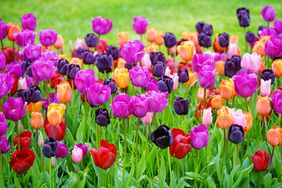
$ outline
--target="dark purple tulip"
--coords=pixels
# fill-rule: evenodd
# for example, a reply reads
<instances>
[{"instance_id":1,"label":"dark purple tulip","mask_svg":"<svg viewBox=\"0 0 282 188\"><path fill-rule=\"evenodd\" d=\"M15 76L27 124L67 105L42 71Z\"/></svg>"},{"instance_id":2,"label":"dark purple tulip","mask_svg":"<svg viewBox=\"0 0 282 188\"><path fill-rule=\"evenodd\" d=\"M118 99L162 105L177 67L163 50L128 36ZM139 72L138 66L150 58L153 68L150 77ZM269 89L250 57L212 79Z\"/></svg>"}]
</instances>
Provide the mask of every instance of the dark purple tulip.
<instances>
[{"instance_id":1,"label":"dark purple tulip","mask_svg":"<svg viewBox=\"0 0 282 188\"><path fill-rule=\"evenodd\" d=\"M263 81L271 80L271 84L273 84L275 79L275 77L274 72L270 69L264 69L266 70L262 71L261 75L261 79L265 80Z\"/></svg>"},{"instance_id":2,"label":"dark purple tulip","mask_svg":"<svg viewBox=\"0 0 282 188\"><path fill-rule=\"evenodd\" d=\"M9 26L2 21L2 19L0 19L0 40L2 40L7 36L8 32Z\"/></svg>"},{"instance_id":3,"label":"dark purple tulip","mask_svg":"<svg viewBox=\"0 0 282 188\"><path fill-rule=\"evenodd\" d=\"M27 43L27 47L26 45L24 49L23 53L24 51L24 56L25 58L30 60L33 61L38 59L41 55L41 47L40 45L28 44Z\"/></svg>"},{"instance_id":4,"label":"dark purple tulip","mask_svg":"<svg viewBox=\"0 0 282 188\"><path fill-rule=\"evenodd\" d=\"M187 70L186 69L184 70L179 70L178 72L179 82L184 83L188 81L189 79L189 74Z\"/></svg>"},{"instance_id":5,"label":"dark purple tulip","mask_svg":"<svg viewBox=\"0 0 282 188\"><path fill-rule=\"evenodd\" d=\"M23 32L15 34L15 38L18 46L23 47L27 45L28 44L34 44L34 42L36 35L33 31L28 30L24 30Z\"/></svg>"},{"instance_id":6,"label":"dark purple tulip","mask_svg":"<svg viewBox=\"0 0 282 188\"><path fill-rule=\"evenodd\" d=\"M86 144L78 143L79 144L75 144L75 146L81 149L83 153L83 157L85 157L87 155L88 151L88 146Z\"/></svg>"},{"instance_id":7,"label":"dark purple tulip","mask_svg":"<svg viewBox=\"0 0 282 188\"><path fill-rule=\"evenodd\" d=\"M43 152L44 156L48 158L55 157L57 152L56 153L57 149L57 142L53 137L49 137L45 140L42 150L42 154Z\"/></svg>"},{"instance_id":8,"label":"dark purple tulip","mask_svg":"<svg viewBox=\"0 0 282 188\"><path fill-rule=\"evenodd\" d=\"M246 32L245 38L248 43L249 43L251 47L253 47L255 42L258 41L259 38L252 32L248 31L249 32Z\"/></svg>"},{"instance_id":9,"label":"dark purple tulip","mask_svg":"<svg viewBox=\"0 0 282 188\"><path fill-rule=\"evenodd\" d=\"M191 140L191 145L193 148L198 150L201 149L209 144L209 134L208 129L206 125L202 124L203 125L195 126L193 127L190 132Z\"/></svg>"},{"instance_id":10,"label":"dark purple tulip","mask_svg":"<svg viewBox=\"0 0 282 188\"><path fill-rule=\"evenodd\" d=\"M0 113L0 136L2 136L6 134L7 130L7 122L5 116L1 111Z\"/></svg>"},{"instance_id":11,"label":"dark purple tulip","mask_svg":"<svg viewBox=\"0 0 282 188\"><path fill-rule=\"evenodd\" d=\"M57 63L57 68L58 72L62 75L66 75L68 71L69 67L69 63L67 59L59 59L59 61Z\"/></svg>"},{"instance_id":12,"label":"dark purple tulip","mask_svg":"<svg viewBox=\"0 0 282 188\"><path fill-rule=\"evenodd\" d=\"M150 73L148 69L140 66L137 66L133 67L133 68L129 70L130 79L131 79L133 85L137 87L145 87L149 81L150 79Z\"/></svg>"},{"instance_id":13,"label":"dark purple tulip","mask_svg":"<svg viewBox=\"0 0 282 188\"><path fill-rule=\"evenodd\" d=\"M230 128L229 127L228 136L229 141L235 144L239 144L240 142L244 141L244 131L242 126L236 124L232 124Z\"/></svg>"},{"instance_id":14,"label":"dark purple tulip","mask_svg":"<svg viewBox=\"0 0 282 188\"><path fill-rule=\"evenodd\" d=\"M0 154L4 154L8 152L10 150L10 146L8 142L7 138L6 138L3 136L1 136L0 139Z\"/></svg>"},{"instance_id":15,"label":"dark purple tulip","mask_svg":"<svg viewBox=\"0 0 282 188\"><path fill-rule=\"evenodd\" d=\"M104 35L110 32L112 28L112 22L111 20L107 18L103 18L99 16L93 19L92 20L92 28L95 33L99 35Z\"/></svg>"},{"instance_id":16,"label":"dark purple tulip","mask_svg":"<svg viewBox=\"0 0 282 188\"><path fill-rule=\"evenodd\" d=\"M274 111L279 114L282 115L282 89L280 88L279 88L274 91L272 97L271 95L271 99L273 106Z\"/></svg>"},{"instance_id":17,"label":"dark purple tulip","mask_svg":"<svg viewBox=\"0 0 282 188\"><path fill-rule=\"evenodd\" d=\"M108 112L107 109L104 109L100 108L96 110L95 113L95 120L98 125L103 126L108 126L106 125L110 124L110 117Z\"/></svg>"},{"instance_id":18,"label":"dark purple tulip","mask_svg":"<svg viewBox=\"0 0 282 188\"><path fill-rule=\"evenodd\" d=\"M260 36L262 31L265 29L267 29L267 27L263 25L260 25L257 30L258 37L259 36Z\"/></svg>"},{"instance_id":19,"label":"dark purple tulip","mask_svg":"<svg viewBox=\"0 0 282 188\"><path fill-rule=\"evenodd\" d=\"M263 18L266 22L270 22L274 21L275 17L276 17L276 13L275 9L271 6L266 6L262 9L261 14Z\"/></svg>"},{"instance_id":20,"label":"dark purple tulip","mask_svg":"<svg viewBox=\"0 0 282 188\"><path fill-rule=\"evenodd\" d=\"M129 104L129 107L131 112L134 116L138 118L142 118L145 117L149 109L148 99L147 99L146 95L142 94L144 95L138 95L132 98Z\"/></svg>"},{"instance_id":21,"label":"dark purple tulip","mask_svg":"<svg viewBox=\"0 0 282 188\"><path fill-rule=\"evenodd\" d=\"M152 52L148 55L150 55L150 60L152 65L154 65L158 63L158 62L162 62L164 64L166 63L166 59L163 53L161 52Z\"/></svg>"},{"instance_id":22,"label":"dark purple tulip","mask_svg":"<svg viewBox=\"0 0 282 188\"><path fill-rule=\"evenodd\" d=\"M224 32L224 33L219 34L218 37L218 42L220 46L224 48L229 46L229 34Z\"/></svg>"},{"instance_id":23,"label":"dark purple tulip","mask_svg":"<svg viewBox=\"0 0 282 188\"><path fill-rule=\"evenodd\" d=\"M168 147L173 144L173 136L169 128L165 125L160 125L156 130L152 132L151 137L152 142L156 144L156 145L162 149L164 149Z\"/></svg>"},{"instance_id":24,"label":"dark purple tulip","mask_svg":"<svg viewBox=\"0 0 282 188\"><path fill-rule=\"evenodd\" d=\"M82 47L78 47L78 48L74 50L74 53L75 57L82 59L82 56L83 52L87 51L88 50Z\"/></svg>"},{"instance_id":25,"label":"dark purple tulip","mask_svg":"<svg viewBox=\"0 0 282 188\"><path fill-rule=\"evenodd\" d=\"M189 108L190 105L188 100L180 97L177 97L174 102L174 110L176 113L176 114L180 115L184 115L188 114Z\"/></svg>"},{"instance_id":26,"label":"dark purple tulip","mask_svg":"<svg viewBox=\"0 0 282 188\"><path fill-rule=\"evenodd\" d=\"M174 34L169 32L166 32L164 37L164 41L165 45L167 48L171 48L176 45L177 41L177 40Z\"/></svg>"},{"instance_id":27,"label":"dark purple tulip","mask_svg":"<svg viewBox=\"0 0 282 188\"><path fill-rule=\"evenodd\" d=\"M250 16L249 9L242 7L240 8L238 8L236 12L237 13L237 17L239 21L240 27L248 27L250 24Z\"/></svg>"},{"instance_id":28,"label":"dark purple tulip","mask_svg":"<svg viewBox=\"0 0 282 188\"><path fill-rule=\"evenodd\" d=\"M31 102L35 103L41 100L42 99L41 97L41 93L39 88L40 87L36 86L33 85L28 88L30 89L24 90L22 89L17 91L17 97L21 97L22 98L24 102L30 103Z\"/></svg>"},{"instance_id":29,"label":"dark purple tulip","mask_svg":"<svg viewBox=\"0 0 282 188\"><path fill-rule=\"evenodd\" d=\"M97 55L96 58L96 65L99 71L99 72L103 73L107 72L105 73L111 72L112 68L113 59L112 56L110 56L103 54L99 54L101 55Z\"/></svg>"},{"instance_id":30,"label":"dark purple tulip","mask_svg":"<svg viewBox=\"0 0 282 188\"><path fill-rule=\"evenodd\" d=\"M23 118L24 118L25 114L25 106L23 101L22 98L18 98L10 97L4 102L3 107L3 111L6 118L11 120L13 121L17 121Z\"/></svg>"},{"instance_id":31,"label":"dark purple tulip","mask_svg":"<svg viewBox=\"0 0 282 188\"><path fill-rule=\"evenodd\" d=\"M120 54L120 55L127 63L132 64L139 62L143 57L144 55L144 47L145 47L143 43L137 40L133 40L135 41L130 41L124 44L121 49Z\"/></svg>"},{"instance_id":32,"label":"dark purple tulip","mask_svg":"<svg viewBox=\"0 0 282 188\"><path fill-rule=\"evenodd\" d=\"M22 70L23 68L24 72L25 70L27 75L32 77L32 69L31 68L32 66L31 65L32 63L33 62L28 59L27 59L23 61L22 62Z\"/></svg>"},{"instance_id":33,"label":"dark purple tulip","mask_svg":"<svg viewBox=\"0 0 282 188\"><path fill-rule=\"evenodd\" d=\"M53 63L50 61L44 61L38 60L32 63L32 74L34 79L38 81L45 81L51 79L55 71L55 67Z\"/></svg>"},{"instance_id":34,"label":"dark purple tulip","mask_svg":"<svg viewBox=\"0 0 282 188\"><path fill-rule=\"evenodd\" d=\"M209 36L212 36L213 32L213 26L209 24L205 23L204 23L203 27L203 31L202 32Z\"/></svg>"},{"instance_id":35,"label":"dark purple tulip","mask_svg":"<svg viewBox=\"0 0 282 188\"><path fill-rule=\"evenodd\" d=\"M28 14L23 15L21 19L22 29L25 30L29 30L34 31L36 28L36 18L32 13L28 13Z\"/></svg>"},{"instance_id":36,"label":"dark purple tulip","mask_svg":"<svg viewBox=\"0 0 282 188\"><path fill-rule=\"evenodd\" d=\"M207 48L211 46L211 36L208 35L204 33L200 33L198 36L198 41L200 46Z\"/></svg>"},{"instance_id":37,"label":"dark purple tulip","mask_svg":"<svg viewBox=\"0 0 282 188\"><path fill-rule=\"evenodd\" d=\"M208 88L212 87L215 83L216 79L216 76L213 68L208 65L207 65L203 67L202 68L198 76L200 86L204 88Z\"/></svg>"},{"instance_id":38,"label":"dark purple tulip","mask_svg":"<svg viewBox=\"0 0 282 188\"><path fill-rule=\"evenodd\" d=\"M151 77L151 78L147 84L145 88L146 91L159 91L158 88L158 80L154 78Z\"/></svg>"},{"instance_id":39,"label":"dark purple tulip","mask_svg":"<svg viewBox=\"0 0 282 188\"><path fill-rule=\"evenodd\" d=\"M0 76L0 99L4 97L12 88L14 83L12 76L10 73L1 73Z\"/></svg>"},{"instance_id":40,"label":"dark purple tulip","mask_svg":"<svg viewBox=\"0 0 282 188\"><path fill-rule=\"evenodd\" d=\"M111 94L111 90L109 86L100 84L101 83L94 83L87 89L87 93L86 94L88 103L92 106L94 106L103 105L109 98Z\"/></svg>"},{"instance_id":41,"label":"dark purple tulip","mask_svg":"<svg viewBox=\"0 0 282 188\"><path fill-rule=\"evenodd\" d=\"M79 65L70 64L68 68L67 75L68 78L72 80L74 80L77 74L80 70L80 69Z\"/></svg>"},{"instance_id":42,"label":"dark purple tulip","mask_svg":"<svg viewBox=\"0 0 282 188\"><path fill-rule=\"evenodd\" d=\"M166 92L171 93L173 88L173 79L167 76L165 76L161 77L158 81L158 89L163 92Z\"/></svg>"},{"instance_id":43,"label":"dark purple tulip","mask_svg":"<svg viewBox=\"0 0 282 188\"><path fill-rule=\"evenodd\" d=\"M18 90L16 94L17 94L17 97L21 97L24 102L27 102L28 100L28 90L27 90L22 89Z\"/></svg>"},{"instance_id":44,"label":"dark purple tulip","mask_svg":"<svg viewBox=\"0 0 282 188\"><path fill-rule=\"evenodd\" d=\"M106 48L106 53L108 56L112 56L113 59L116 60L119 58L119 48L111 45Z\"/></svg>"},{"instance_id":45,"label":"dark purple tulip","mask_svg":"<svg viewBox=\"0 0 282 188\"><path fill-rule=\"evenodd\" d=\"M93 33L90 33L88 34L84 37L86 44L88 47L92 47L92 48L97 46L99 42L99 38Z\"/></svg>"},{"instance_id":46,"label":"dark purple tulip","mask_svg":"<svg viewBox=\"0 0 282 188\"><path fill-rule=\"evenodd\" d=\"M82 53L82 57L83 63L88 65L96 63L95 62L95 57L92 51L87 51L89 50L85 51Z\"/></svg>"},{"instance_id":47,"label":"dark purple tulip","mask_svg":"<svg viewBox=\"0 0 282 188\"><path fill-rule=\"evenodd\" d=\"M274 21L274 28L277 33L282 33L282 19L278 19Z\"/></svg>"},{"instance_id":48,"label":"dark purple tulip","mask_svg":"<svg viewBox=\"0 0 282 188\"><path fill-rule=\"evenodd\" d=\"M131 97L129 95L122 93L113 98L111 106L112 112L115 117L120 118L128 118L128 117L131 113L129 106L130 100L131 102Z\"/></svg>"},{"instance_id":49,"label":"dark purple tulip","mask_svg":"<svg viewBox=\"0 0 282 188\"><path fill-rule=\"evenodd\" d=\"M117 86L114 80L112 79L105 79L104 81L104 85L108 85L111 89L111 94L113 94L117 92Z\"/></svg>"},{"instance_id":50,"label":"dark purple tulip","mask_svg":"<svg viewBox=\"0 0 282 188\"><path fill-rule=\"evenodd\" d=\"M87 92L88 87L95 83L95 79L94 72L92 69L88 69L84 70L80 70L76 75L75 80L74 78L74 83L76 87L77 90L82 94L86 94Z\"/></svg>"},{"instance_id":51,"label":"dark purple tulip","mask_svg":"<svg viewBox=\"0 0 282 188\"><path fill-rule=\"evenodd\" d=\"M163 93L158 91L150 91L146 94L147 96L149 107L149 112L151 112L155 113L160 112L164 110L168 103L168 99L167 98L168 94L167 93Z\"/></svg>"},{"instance_id":52,"label":"dark purple tulip","mask_svg":"<svg viewBox=\"0 0 282 188\"><path fill-rule=\"evenodd\" d=\"M225 75L229 77L230 78L234 76L241 68L241 57L236 55L234 56L232 56L232 58L227 60L224 66L224 71Z\"/></svg>"},{"instance_id":53,"label":"dark purple tulip","mask_svg":"<svg viewBox=\"0 0 282 188\"><path fill-rule=\"evenodd\" d=\"M233 77L234 84L236 93L242 97L247 98L251 96L255 93L256 89L257 89L258 83L257 75L253 73L248 73L244 71L239 71L238 74ZM242 89L243 88L245 89Z\"/></svg>"},{"instance_id":54,"label":"dark purple tulip","mask_svg":"<svg viewBox=\"0 0 282 188\"><path fill-rule=\"evenodd\" d=\"M5 70L6 64L6 57L4 53L2 52L0 52L0 71L1 71Z\"/></svg>"},{"instance_id":55,"label":"dark purple tulip","mask_svg":"<svg viewBox=\"0 0 282 188\"><path fill-rule=\"evenodd\" d=\"M195 27L197 32L199 33L203 32L203 28L205 23L201 21L200 21L196 23Z\"/></svg>"},{"instance_id":56,"label":"dark purple tulip","mask_svg":"<svg viewBox=\"0 0 282 188\"><path fill-rule=\"evenodd\" d=\"M15 74L17 77L18 78L22 77L24 74L24 69L22 69L22 65L19 61L15 61L10 63L7 65L7 72L13 74Z\"/></svg>"},{"instance_id":57,"label":"dark purple tulip","mask_svg":"<svg viewBox=\"0 0 282 188\"><path fill-rule=\"evenodd\" d=\"M69 152L67 147L64 143L60 142L57 142L56 157L57 158L65 158L66 156Z\"/></svg>"},{"instance_id":58,"label":"dark purple tulip","mask_svg":"<svg viewBox=\"0 0 282 188\"><path fill-rule=\"evenodd\" d=\"M165 72L166 68L164 63L163 62L159 62L153 65L153 67L152 72L153 70L153 75L157 77L161 77L165 75Z\"/></svg>"},{"instance_id":59,"label":"dark purple tulip","mask_svg":"<svg viewBox=\"0 0 282 188\"><path fill-rule=\"evenodd\" d=\"M40 42L43 46L52 46L54 43L55 45L55 43L57 39L57 34L55 30L49 29L45 29L47 30L40 30L39 34L39 38Z\"/></svg>"},{"instance_id":60,"label":"dark purple tulip","mask_svg":"<svg viewBox=\"0 0 282 188\"><path fill-rule=\"evenodd\" d=\"M134 15L134 19L133 22L132 27L135 32L140 35L145 34L147 29L148 24L148 20L147 22L146 17L142 16L139 17L135 16Z\"/></svg>"}]
</instances>

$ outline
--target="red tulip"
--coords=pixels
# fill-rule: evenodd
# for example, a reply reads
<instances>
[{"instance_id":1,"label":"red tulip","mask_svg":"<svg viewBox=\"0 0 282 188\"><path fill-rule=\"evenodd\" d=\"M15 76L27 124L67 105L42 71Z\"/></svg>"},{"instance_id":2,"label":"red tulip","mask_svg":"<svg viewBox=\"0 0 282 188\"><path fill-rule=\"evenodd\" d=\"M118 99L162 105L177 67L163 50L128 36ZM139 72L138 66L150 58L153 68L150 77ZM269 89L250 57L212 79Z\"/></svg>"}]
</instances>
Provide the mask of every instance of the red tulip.
<instances>
[{"instance_id":1,"label":"red tulip","mask_svg":"<svg viewBox=\"0 0 282 188\"><path fill-rule=\"evenodd\" d=\"M99 146L98 150L92 149L90 151L94 161L97 166L104 169L107 169L112 166L115 161L117 152L116 149L115 145L107 142L106 140L101 140L100 143L100 148Z\"/></svg>"},{"instance_id":2,"label":"red tulip","mask_svg":"<svg viewBox=\"0 0 282 188\"><path fill-rule=\"evenodd\" d=\"M10 89L10 94L13 95L15 94L18 88L18 76L17 78L16 74L12 73L13 82L13 86L11 90Z\"/></svg>"},{"instance_id":3,"label":"red tulip","mask_svg":"<svg viewBox=\"0 0 282 188\"><path fill-rule=\"evenodd\" d=\"M66 133L66 124L64 120L59 124L55 126L51 125L47 119L44 124L44 128L45 132L46 133L48 137L52 137L56 140L58 141L63 140L64 137Z\"/></svg>"},{"instance_id":4,"label":"red tulip","mask_svg":"<svg viewBox=\"0 0 282 188\"><path fill-rule=\"evenodd\" d=\"M56 88L56 87L60 82L64 80L64 77L61 75L56 71L55 72L51 78L50 85L52 88Z\"/></svg>"},{"instance_id":5,"label":"red tulip","mask_svg":"<svg viewBox=\"0 0 282 188\"><path fill-rule=\"evenodd\" d=\"M257 172L263 171L267 170L270 163L270 157L269 153L268 153L264 150L259 150L253 155L252 156L252 160L254 164L254 170Z\"/></svg>"},{"instance_id":6,"label":"red tulip","mask_svg":"<svg viewBox=\"0 0 282 188\"><path fill-rule=\"evenodd\" d=\"M32 135L30 131L23 131L23 132L18 135L19 136L14 137L14 145L17 146L18 146L18 142L20 143L20 147L21 149L24 148L30 148L31 139L31 135ZM19 138L19 142L18 140Z\"/></svg>"},{"instance_id":7,"label":"red tulip","mask_svg":"<svg viewBox=\"0 0 282 188\"><path fill-rule=\"evenodd\" d=\"M191 138L189 134L186 134L180 129L173 128L171 131L173 135L173 143L169 148L170 154L175 157L179 159L181 159L183 158L190 152L191 148L190 142Z\"/></svg>"},{"instance_id":8,"label":"red tulip","mask_svg":"<svg viewBox=\"0 0 282 188\"><path fill-rule=\"evenodd\" d=\"M28 148L24 148L21 150L16 150L16 151L12 153L10 163L10 165L14 171L18 174L22 174L24 173L32 166L35 159L35 155L33 151L32 151Z\"/></svg>"},{"instance_id":9,"label":"red tulip","mask_svg":"<svg viewBox=\"0 0 282 188\"><path fill-rule=\"evenodd\" d=\"M4 47L4 53L6 57L6 63L8 64L14 61L19 59L19 55L18 51L14 50L12 49L14 48L8 47Z\"/></svg>"}]
</instances>

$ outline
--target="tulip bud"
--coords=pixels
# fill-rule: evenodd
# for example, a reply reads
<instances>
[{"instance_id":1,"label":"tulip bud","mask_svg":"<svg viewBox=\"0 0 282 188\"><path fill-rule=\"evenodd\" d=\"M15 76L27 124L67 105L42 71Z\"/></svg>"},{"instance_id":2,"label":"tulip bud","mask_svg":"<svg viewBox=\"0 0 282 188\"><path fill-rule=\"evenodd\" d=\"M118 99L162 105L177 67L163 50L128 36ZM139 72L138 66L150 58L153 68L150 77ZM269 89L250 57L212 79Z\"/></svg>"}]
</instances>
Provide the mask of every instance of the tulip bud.
<instances>
[{"instance_id":1,"label":"tulip bud","mask_svg":"<svg viewBox=\"0 0 282 188\"><path fill-rule=\"evenodd\" d=\"M223 98L219 95L215 95L211 100L211 105L212 109L216 109L217 110L221 108L223 104Z\"/></svg>"},{"instance_id":2,"label":"tulip bud","mask_svg":"<svg viewBox=\"0 0 282 188\"><path fill-rule=\"evenodd\" d=\"M231 79L229 80L224 80L220 82L219 88L219 92L223 99L227 100L231 99L235 96L234 83Z\"/></svg>"},{"instance_id":3,"label":"tulip bud","mask_svg":"<svg viewBox=\"0 0 282 188\"><path fill-rule=\"evenodd\" d=\"M151 124L153 115L155 115L151 112L147 112L146 116L142 118L141 119L142 122L146 125L147 125Z\"/></svg>"},{"instance_id":4,"label":"tulip bud","mask_svg":"<svg viewBox=\"0 0 282 188\"><path fill-rule=\"evenodd\" d=\"M55 157L51 157L51 166L54 168L56 165L56 161Z\"/></svg>"},{"instance_id":5,"label":"tulip bud","mask_svg":"<svg viewBox=\"0 0 282 188\"><path fill-rule=\"evenodd\" d=\"M209 109L204 109L203 114L202 120L202 124L207 125L205 126L210 126L208 125L212 124L213 119L212 114L211 107L207 108Z\"/></svg>"},{"instance_id":6,"label":"tulip bud","mask_svg":"<svg viewBox=\"0 0 282 188\"><path fill-rule=\"evenodd\" d=\"M275 126L271 128L267 133L267 139L269 143L273 146L279 146L281 144L282 140L282 128L279 127L279 126Z\"/></svg>"},{"instance_id":7,"label":"tulip bud","mask_svg":"<svg viewBox=\"0 0 282 188\"><path fill-rule=\"evenodd\" d=\"M270 154L268 153L264 150L258 150L255 154L251 155L253 156L251 157L254 165L254 170L257 172L263 171L267 170L270 163L271 157L270 159Z\"/></svg>"},{"instance_id":8,"label":"tulip bud","mask_svg":"<svg viewBox=\"0 0 282 188\"><path fill-rule=\"evenodd\" d=\"M44 120L41 112L32 112L31 115L31 127L36 130L37 130L43 126L44 122Z\"/></svg>"},{"instance_id":9,"label":"tulip bud","mask_svg":"<svg viewBox=\"0 0 282 188\"><path fill-rule=\"evenodd\" d=\"M276 77L282 77L282 60L281 59L277 59L273 61L272 65L272 69Z\"/></svg>"},{"instance_id":10,"label":"tulip bud","mask_svg":"<svg viewBox=\"0 0 282 188\"><path fill-rule=\"evenodd\" d=\"M218 110L217 113L217 119L216 124L219 128L226 129L227 129L232 125L233 121L233 117L229 114L228 109L226 106L224 106Z\"/></svg>"},{"instance_id":11,"label":"tulip bud","mask_svg":"<svg viewBox=\"0 0 282 188\"><path fill-rule=\"evenodd\" d=\"M40 148L42 148L44 144L44 140L43 135L41 131L39 131L39 136L37 141Z\"/></svg>"},{"instance_id":12,"label":"tulip bud","mask_svg":"<svg viewBox=\"0 0 282 188\"><path fill-rule=\"evenodd\" d=\"M256 106L256 110L259 115L264 116L265 116L270 113L271 109L270 101L269 101L268 97L262 97L258 96L258 98Z\"/></svg>"},{"instance_id":13,"label":"tulip bud","mask_svg":"<svg viewBox=\"0 0 282 188\"><path fill-rule=\"evenodd\" d=\"M252 114L248 112L244 112L245 117L246 121L246 126L245 124L244 131L246 132L250 131L250 130L252 127L253 117L252 119Z\"/></svg>"},{"instance_id":14,"label":"tulip bud","mask_svg":"<svg viewBox=\"0 0 282 188\"><path fill-rule=\"evenodd\" d=\"M72 152L72 158L73 162L78 163L80 163L82 161L83 157L83 153L82 149L78 148L80 147L75 146Z\"/></svg>"},{"instance_id":15,"label":"tulip bud","mask_svg":"<svg viewBox=\"0 0 282 188\"><path fill-rule=\"evenodd\" d=\"M47 117L48 120L51 125L55 126L61 123L63 119L64 113L66 106L63 104L59 104L53 103L48 106Z\"/></svg>"},{"instance_id":16,"label":"tulip bud","mask_svg":"<svg viewBox=\"0 0 282 188\"><path fill-rule=\"evenodd\" d=\"M63 82L59 82L61 83L57 85L57 97L59 100L61 102L66 104L66 103L70 102L70 101L72 97L72 90L70 84L66 81L61 81Z\"/></svg>"},{"instance_id":17,"label":"tulip bud","mask_svg":"<svg viewBox=\"0 0 282 188\"><path fill-rule=\"evenodd\" d=\"M228 132L228 137L229 141L230 141L235 144L238 144L244 140L244 134L243 127L239 125L235 124L231 125L231 126Z\"/></svg>"},{"instance_id":18,"label":"tulip bud","mask_svg":"<svg viewBox=\"0 0 282 188\"><path fill-rule=\"evenodd\" d=\"M263 81L265 80L261 79L260 89L260 93L265 96L269 96L271 92L271 80Z\"/></svg>"}]
</instances>

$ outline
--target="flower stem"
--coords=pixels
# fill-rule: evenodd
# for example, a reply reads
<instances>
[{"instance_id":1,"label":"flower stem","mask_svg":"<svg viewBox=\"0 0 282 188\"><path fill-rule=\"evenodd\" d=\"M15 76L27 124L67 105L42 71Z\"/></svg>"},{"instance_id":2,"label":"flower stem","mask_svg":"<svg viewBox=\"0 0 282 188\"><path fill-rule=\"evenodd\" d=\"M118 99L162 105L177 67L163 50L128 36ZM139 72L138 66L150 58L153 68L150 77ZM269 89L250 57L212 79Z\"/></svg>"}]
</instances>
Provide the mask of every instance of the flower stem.
<instances>
[{"instance_id":1,"label":"flower stem","mask_svg":"<svg viewBox=\"0 0 282 188\"><path fill-rule=\"evenodd\" d=\"M226 156L226 129L224 129L224 162L225 164Z\"/></svg>"},{"instance_id":2,"label":"flower stem","mask_svg":"<svg viewBox=\"0 0 282 188\"><path fill-rule=\"evenodd\" d=\"M245 97L246 110L248 112L249 112L248 103L247 97L246 99Z\"/></svg>"},{"instance_id":3,"label":"flower stem","mask_svg":"<svg viewBox=\"0 0 282 188\"><path fill-rule=\"evenodd\" d=\"M125 181L124 177L125 179L125 174L126 160L126 130L125 119L122 119L123 132L124 140L124 144L123 159L123 170L122 177L124 183Z\"/></svg>"},{"instance_id":4,"label":"flower stem","mask_svg":"<svg viewBox=\"0 0 282 188\"><path fill-rule=\"evenodd\" d=\"M48 88L48 81L44 81L44 88L46 95L47 100L48 102L48 106L50 104L50 100Z\"/></svg>"},{"instance_id":5,"label":"flower stem","mask_svg":"<svg viewBox=\"0 0 282 188\"><path fill-rule=\"evenodd\" d=\"M0 169L1 173L0 171L1 174L0 175L1 187L5 187L4 184L4 178L3 163L3 158L2 160L3 156L3 155L1 151L0 152Z\"/></svg>"},{"instance_id":6,"label":"flower stem","mask_svg":"<svg viewBox=\"0 0 282 188\"><path fill-rule=\"evenodd\" d=\"M50 177L50 179L49 184L50 188L52 188L52 161L50 157L49 171Z\"/></svg>"},{"instance_id":7,"label":"flower stem","mask_svg":"<svg viewBox=\"0 0 282 188\"><path fill-rule=\"evenodd\" d=\"M236 166L238 164L239 160L239 144L236 144Z\"/></svg>"},{"instance_id":8,"label":"flower stem","mask_svg":"<svg viewBox=\"0 0 282 188\"><path fill-rule=\"evenodd\" d=\"M19 130L17 129L19 129L18 125L18 121L15 121L15 124L16 134L18 138L17 139L17 148L20 149L20 143L19 134Z\"/></svg>"},{"instance_id":9,"label":"flower stem","mask_svg":"<svg viewBox=\"0 0 282 188\"><path fill-rule=\"evenodd\" d=\"M263 140L266 141L266 120L264 116L262 116L262 128Z\"/></svg>"},{"instance_id":10,"label":"flower stem","mask_svg":"<svg viewBox=\"0 0 282 188\"><path fill-rule=\"evenodd\" d=\"M272 151L271 156L271 160L269 166L269 172L271 169L271 167L273 160L275 150L275 146L274 145Z\"/></svg>"},{"instance_id":11,"label":"flower stem","mask_svg":"<svg viewBox=\"0 0 282 188\"><path fill-rule=\"evenodd\" d=\"M170 155L169 148L167 150L168 161L169 169L170 178L170 182L172 180L172 176L171 163Z\"/></svg>"},{"instance_id":12,"label":"flower stem","mask_svg":"<svg viewBox=\"0 0 282 188\"><path fill-rule=\"evenodd\" d=\"M3 40L1 40L1 48L4 53L4 49Z\"/></svg>"}]
</instances>

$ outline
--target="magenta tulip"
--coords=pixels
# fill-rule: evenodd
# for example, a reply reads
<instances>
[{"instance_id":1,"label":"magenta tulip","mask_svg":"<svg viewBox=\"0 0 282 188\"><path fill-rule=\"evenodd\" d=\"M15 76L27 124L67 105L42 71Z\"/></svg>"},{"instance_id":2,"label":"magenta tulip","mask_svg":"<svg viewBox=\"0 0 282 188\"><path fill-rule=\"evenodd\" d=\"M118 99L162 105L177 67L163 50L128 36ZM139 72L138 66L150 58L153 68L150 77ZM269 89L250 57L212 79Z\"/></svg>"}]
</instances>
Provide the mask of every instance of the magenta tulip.
<instances>
[{"instance_id":1,"label":"magenta tulip","mask_svg":"<svg viewBox=\"0 0 282 188\"><path fill-rule=\"evenodd\" d=\"M95 33L99 35L104 35L110 32L112 28L113 25L111 20L107 18L105 18L98 16L100 17L97 17L93 19L92 20L92 28Z\"/></svg>"},{"instance_id":2,"label":"magenta tulip","mask_svg":"<svg viewBox=\"0 0 282 188\"><path fill-rule=\"evenodd\" d=\"M87 89L93 84L94 84L95 80L94 71L91 69L87 69L85 70L81 70L77 73L75 78L74 81L76 88L81 94L85 94L87 93Z\"/></svg>"},{"instance_id":3,"label":"magenta tulip","mask_svg":"<svg viewBox=\"0 0 282 188\"><path fill-rule=\"evenodd\" d=\"M87 93L87 100L90 105L93 106L103 105L109 98L111 95L111 90L109 86L107 85L103 85L99 83L94 83L88 88Z\"/></svg>"},{"instance_id":4,"label":"magenta tulip","mask_svg":"<svg viewBox=\"0 0 282 188\"><path fill-rule=\"evenodd\" d=\"M24 118L25 114L25 106L23 101L22 98L18 97L19 98L9 97L5 102L3 105L3 111L6 118L15 121L17 121L23 118Z\"/></svg>"},{"instance_id":5,"label":"magenta tulip","mask_svg":"<svg viewBox=\"0 0 282 188\"><path fill-rule=\"evenodd\" d=\"M135 32L140 35L145 34L147 30L148 22L146 19L146 17L142 16L139 17L135 16L134 18L132 27Z\"/></svg>"},{"instance_id":6,"label":"magenta tulip","mask_svg":"<svg viewBox=\"0 0 282 188\"><path fill-rule=\"evenodd\" d=\"M119 94L115 97L113 99L111 106L112 112L115 117L120 118L127 118L131 113L129 106L130 100L131 102L131 97L129 95L122 93L120 94Z\"/></svg>"}]
</instances>

